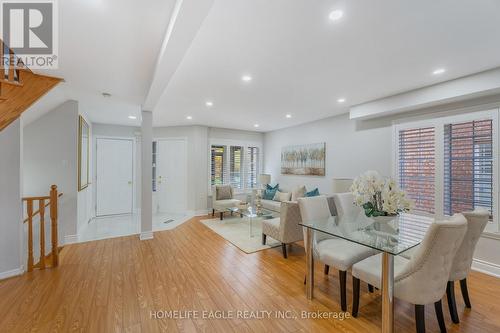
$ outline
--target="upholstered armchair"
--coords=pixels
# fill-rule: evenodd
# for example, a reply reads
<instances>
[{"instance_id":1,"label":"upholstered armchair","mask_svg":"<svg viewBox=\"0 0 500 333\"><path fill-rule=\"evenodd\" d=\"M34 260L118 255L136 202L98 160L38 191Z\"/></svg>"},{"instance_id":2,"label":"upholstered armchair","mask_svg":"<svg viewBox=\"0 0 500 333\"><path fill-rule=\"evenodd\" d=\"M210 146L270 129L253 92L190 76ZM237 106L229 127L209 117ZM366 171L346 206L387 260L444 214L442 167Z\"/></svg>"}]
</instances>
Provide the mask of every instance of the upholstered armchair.
<instances>
[{"instance_id":1,"label":"upholstered armchair","mask_svg":"<svg viewBox=\"0 0 500 333\"><path fill-rule=\"evenodd\" d=\"M301 221L299 206L296 202L281 202L280 217L268 220L264 220L262 224L262 242L264 246L266 243L266 237L268 236L281 242L282 246L283 257L287 259L287 251L286 246L303 239L302 227L299 224Z\"/></svg>"},{"instance_id":2,"label":"upholstered armchair","mask_svg":"<svg viewBox=\"0 0 500 333\"><path fill-rule=\"evenodd\" d=\"M468 294L467 281L466 279L470 271L473 258L474 251L478 241L488 222L489 218L489 212L484 209L478 209L472 212L464 212L463 214L467 221L467 231L463 240L454 258L446 291L450 314L453 322L455 323L459 323L459 319L455 300L454 287L454 281L460 281L461 290L465 305L467 308L471 308L470 298Z\"/></svg>"},{"instance_id":3,"label":"upholstered armchair","mask_svg":"<svg viewBox=\"0 0 500 333\"><path fill-rule=\"evenodd\" d=\"M339 273L341 304L342 311L347 311L346 288L346 284L347 270L351 268L353 264L373 255L377 252L373 249L338 238L315 232L313 239L313 258L325 264L325 274L328 274L330 266L338 269ZM317 196L319 197L300 198L298 199L302 221L310 221L328 219L343 207L336 207L334 197ZM304 236L304 243L308 239ZM344 211L348 209L349 207L345 207ZM335 223L333 219L331 223ZM349 204L352 205L352 200Z\"/></svg>"},{"instance_id":4,"label":"upholstered armchair","mask_svg":"<svg viewBox=\"0 0 500 333\"><path fill-rule=\"evenodd\" d=\"M453 261L467 230L467 223L465 217L461 214L456 214L447 221L436 221L430 225L421 244L409 259L399 256L394 256L394 296L400 299L415 305L415 317L417 332L421 333L425 332L425 305L433 302L441 332L446 332L446 328L443 315L441 299L445 292ZM382 255L378 254L353 265L352 269L353 283L353 305L352 316L357 318L359 305L359 293L360 279L379 288L381 287L381 269Z\"/></svg>"},{"instance_id":5,"label":"upholstered armchair","mask_svg":"<svg viewBox=\"0 0 500 333\"><path fill-rule=\"evenodd\" d=\"M241 202L241 201L233 198L233 188L229 185L217 185L212 187L212 216L215 216L215 213L218 212L220 213L220 219L223 220L224 212L229 208L237 207Z\"/></svg>"}]
</instances>

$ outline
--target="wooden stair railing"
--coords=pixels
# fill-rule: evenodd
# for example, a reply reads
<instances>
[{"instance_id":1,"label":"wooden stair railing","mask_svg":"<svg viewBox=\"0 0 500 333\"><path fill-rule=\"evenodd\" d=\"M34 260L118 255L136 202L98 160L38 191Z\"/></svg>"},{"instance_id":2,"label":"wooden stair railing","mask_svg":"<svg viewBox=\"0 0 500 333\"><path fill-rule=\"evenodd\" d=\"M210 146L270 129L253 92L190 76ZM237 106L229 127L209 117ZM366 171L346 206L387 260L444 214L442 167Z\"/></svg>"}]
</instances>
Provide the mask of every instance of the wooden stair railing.
<instances>
[{"instance_id":1,"label":"wooden stair railing","mask_svg":"<svg viewBox=\"0 0 500 333\"><path fill-rule=\"evenodd\" d=\"M0 131L18 118L27 109L34 103L58 84L63 81L63 79L35 73L33 73L13 51L0 39Z\"/></svg>"},{"instance_id":2,"label":"wooden stair railing","mask_svg":"<svg viewBox=\"0 0 500 333\"><path fill-rule=\"evenodd\" d=\"M15 53L11 49L6 46L2 40L0 40L0 57L1 61L0 66L0 80L12 83L19 83L19 70L29 70L20 60L17 64L15 61Z\"/></svg>"},{"instance_id":3,"label":"wooden stair railing","mask_svg":"<svg viewBox=\"0 0 500 333\"><path fill-rule=\"evenodd\" d=\"M23 221L28 223L28 261L27 265L29 273L35 268L44 269L48 266L47 259L49 262L51 267L57 267L59 262L58 231L58 198L62 196L62 192L58 194L56 185L52 185L49 196L33 197L26 197L22 200L26 202L27 212L27 218ZM39 216L40 226L40 257L38 263L34 264L33 247L33 221L36 216ZM47 257L45 253L45 208L50 206L51 232L51 252ZM38 210L34 212L34 203L38 201Z\"/></svg>"}]
</instances>

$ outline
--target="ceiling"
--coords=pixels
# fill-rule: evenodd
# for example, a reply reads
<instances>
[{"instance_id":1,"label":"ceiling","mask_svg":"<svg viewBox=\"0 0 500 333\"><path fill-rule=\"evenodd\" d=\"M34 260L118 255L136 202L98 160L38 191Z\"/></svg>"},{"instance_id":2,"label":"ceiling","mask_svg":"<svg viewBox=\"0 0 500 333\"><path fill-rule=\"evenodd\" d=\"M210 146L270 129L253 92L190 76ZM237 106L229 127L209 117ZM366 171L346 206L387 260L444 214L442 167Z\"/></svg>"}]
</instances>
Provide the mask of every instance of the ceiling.
<instances>
[{"instance_id":1,"label":"ceiling","mask_svg":"<svg viewBox=\"0 0 500 333\"><path fill-rule=\"evenodd\" d=\"M59 66L57 70L44 71L45 74L63 77L65 82L33 106L27 113L28 121L33 119L50 110L47 106L56 106L68 99L79 100L80 110L87 114L93 122L109 123L125 125L140 125L140 106L146 97L154 72L157 59L175 2L175 0L149 0L145 1L129 0L59 0ZM103 92L111 93L111 97L107 98L102 97ZM136 121L128 119L129 115L138 116Z\"/></svg>"},{"instance_id":2,"label":"ceiling","mask_svg":"<svg viewBox=\"0 0 500 333\"><path fill-rule=\"evenodd\" d=\"M500 66L500 1L492 0L433 0L417 1L387 0L383 1L363 0L337 1L315 0L216 0L154 109L154 126L165 126L196 124L250 130L268 131L348 112L349 106L478 72ZM343 10L344 16L335 22L328 19L331 10ZM252 82L241 82L241 75L252 75ZM445 68L446 72L436 75L431 73L438 68ZM111 87L117 77L108 77ZM211 109L205 106L206 101L213 101ZM337 102L338 98L346 98L344 103ZM138 85L139 91L143 91L143 85ZM88 85L95 81L89 78Z\"/></svg>"},{"instance_id":3,"label":"ceiling","mask_svg":"<svg viewBox=\"0 0 500 333\"><path fill-rule=\"evenodd\" d=\"M141 105L151 105L154 115L154 126L201 125L249 130L270 131L348 112L350 106L500 66L500 1L494 0L403 0L351 0L347 1L273 0L65 0L59 1L60 19L60 44L59 69L45 73L63 77L66 81L33 106L26 114L26 119L34 119L68 99L79 100L80 108L93 122L140 126ZM335 22L328 18L332 10L343 10L343 17ZM431 73L438 68L446 68L445 72L436 76ZM241 82L242 75L251 75L251 82ZM102 97L103 92L111 93L111 98ZM212 108L205 105L206 101L214 102ZM345 102L339 103L338 98L345 98ZM127 119L131 114L136 120Z\"/></svg>"}]
</instances>

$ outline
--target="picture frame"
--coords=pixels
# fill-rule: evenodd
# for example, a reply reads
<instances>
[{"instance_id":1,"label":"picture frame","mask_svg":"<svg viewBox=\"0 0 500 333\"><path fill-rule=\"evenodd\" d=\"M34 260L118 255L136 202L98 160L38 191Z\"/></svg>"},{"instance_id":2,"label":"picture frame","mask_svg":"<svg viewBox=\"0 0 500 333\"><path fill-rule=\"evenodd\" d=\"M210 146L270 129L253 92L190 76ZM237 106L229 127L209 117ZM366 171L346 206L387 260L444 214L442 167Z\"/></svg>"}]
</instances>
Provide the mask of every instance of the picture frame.
<instances>
[{"instance_id":1,"label":"picture frame","mask_svg":"<svg viewBox=\"0 0 500 333\"><path fill-rule=\"evenodd\" d=\"M281 174L286 175L318 176L325 176L326 146L326 142L321 143L305 144L282 147L281 156Z\"/></svg>"}]
</instances>

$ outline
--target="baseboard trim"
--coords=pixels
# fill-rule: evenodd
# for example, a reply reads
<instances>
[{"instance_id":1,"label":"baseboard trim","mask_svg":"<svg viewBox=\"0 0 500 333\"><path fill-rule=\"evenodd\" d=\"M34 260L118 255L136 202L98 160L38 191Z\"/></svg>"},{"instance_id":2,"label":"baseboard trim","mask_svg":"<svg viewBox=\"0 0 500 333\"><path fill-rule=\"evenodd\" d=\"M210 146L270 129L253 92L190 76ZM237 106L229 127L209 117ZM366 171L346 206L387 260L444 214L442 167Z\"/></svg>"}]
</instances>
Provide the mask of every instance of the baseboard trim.
<instances>
[{"instance_id":1,"label":"baseboard trim","mask_svg":"<svg viewBox=\"0 0 500 333\"><path fill-rule=\"evenodd\" d=\"M473 259L472 268L473 270L489 275L499 278L500 278L500 265L482 260L478 259Z\"/></svg>"},{"instance_id":2,"label":"baseboard trim","mask_svg":"<svg viewBox=\"0 0 500 333\"><path fill-rule=\"evenodd\" d=\"M141 241L145 240L149 240L154 238L153 232L151 231L145 231L147 232L142 232L140 233L140 237L139 237Z\"/></svg>"},{"instance_id":3,"label":"baseboard trim","mask_svg":"<svg viewBox=\"0 0 500 333\"><path fill-rule=\"evenodd\" d=\"M207 210L199 210L195 211L193 215L196 216L202 216L207 215L209 211Z\"/></svg>"},{"instance_id":4,"label":"baseboard trim","mask_svg":"<svg viewBox=\"0 0 500 333\"><path fill-rule=\"evenodd\" d=\"M0 272L0 280L6 279L9 278L16 276L21 275L24 273L24 268L22 267L3 272Z\"/></svg>"},{"instance_id":5,"label":"baseboard trim","mask_svg":"<svg viewBox=\"0 0 500 333\"><path fill-rule=\"evenodd\" d=\"M78 243L78 236L76 235L68 235L64 236L64 245L72 244L77 243Z\"/></svg>"}]
</instances>

